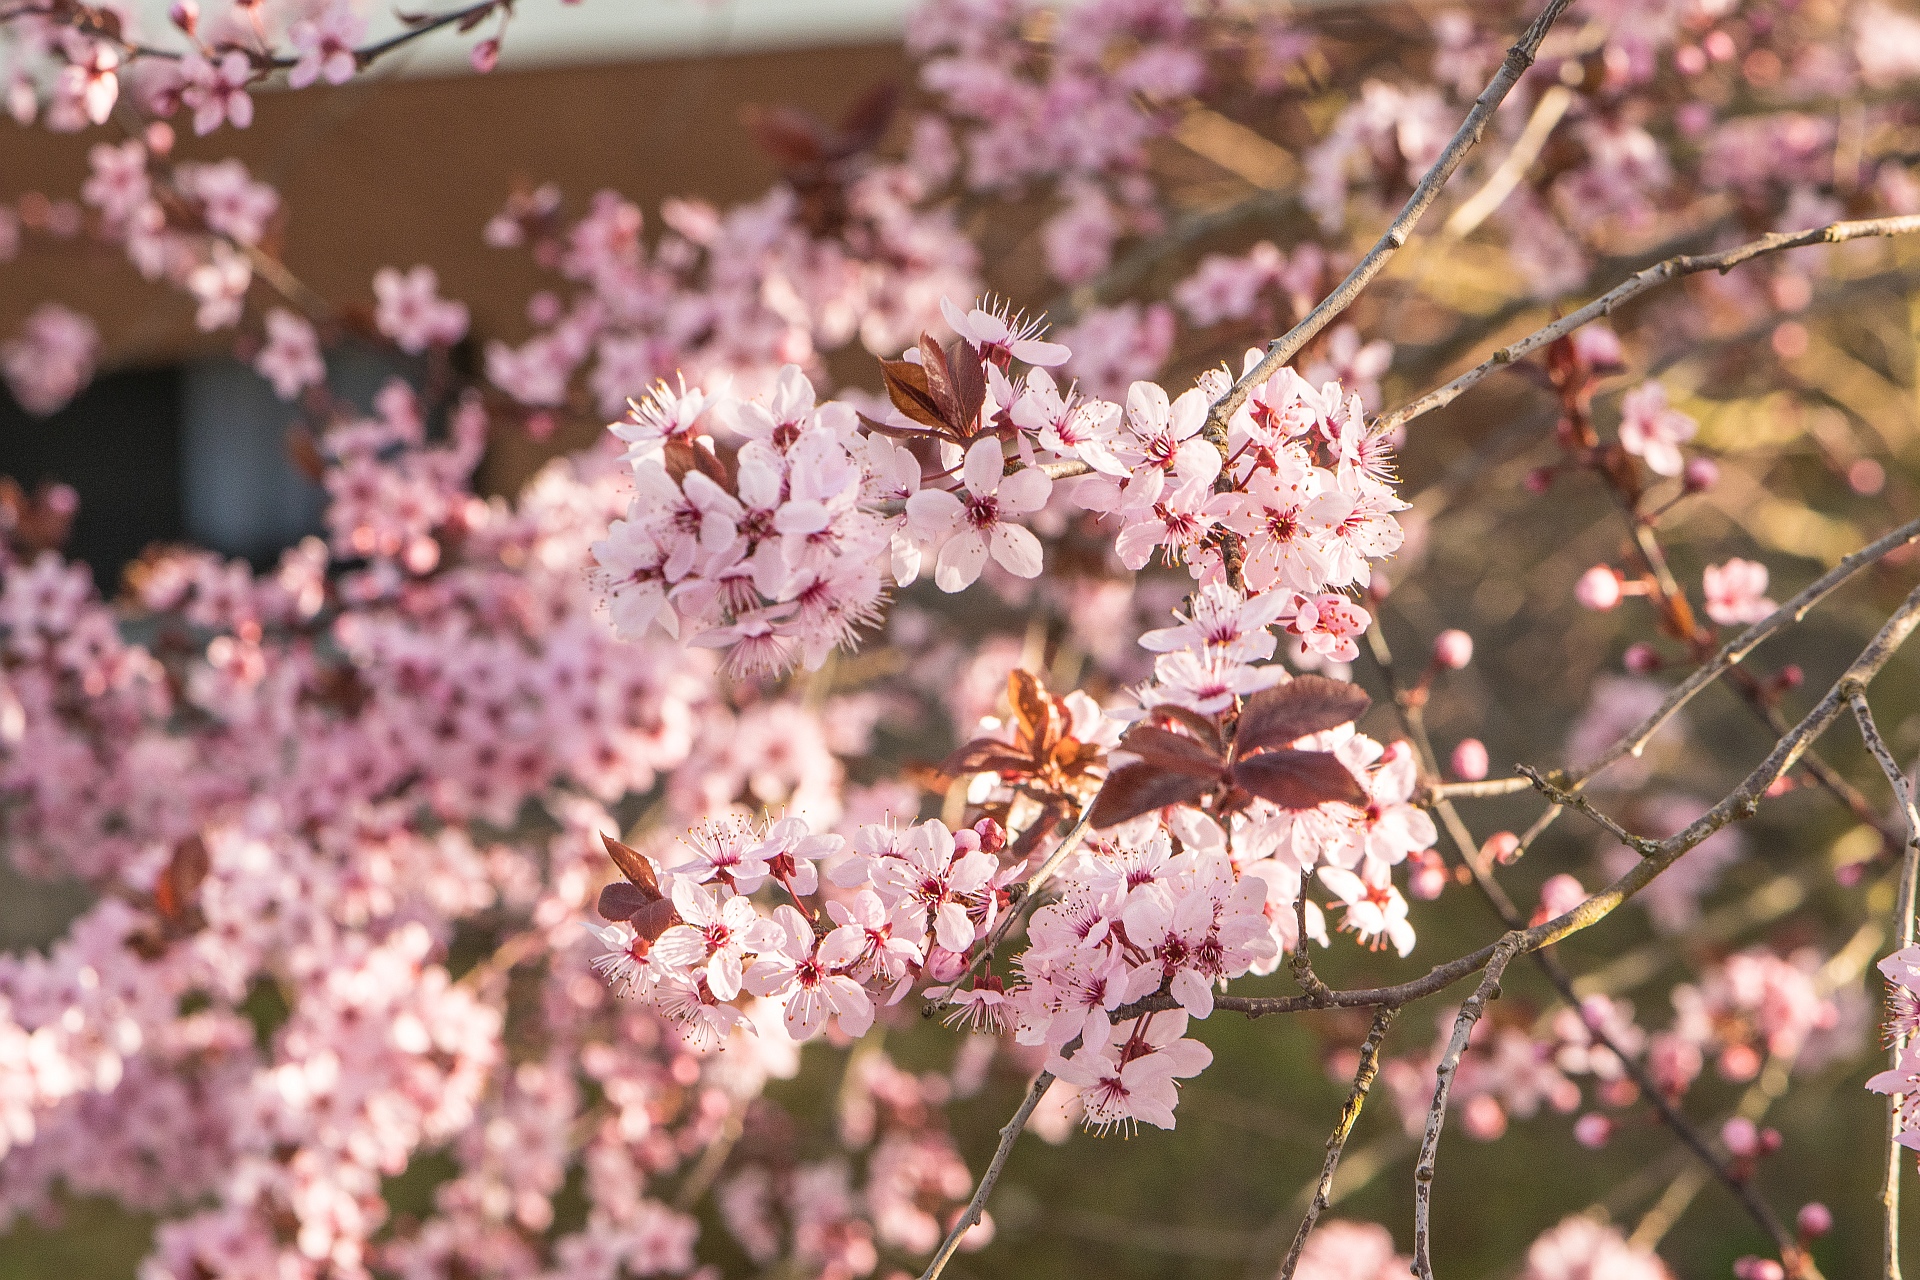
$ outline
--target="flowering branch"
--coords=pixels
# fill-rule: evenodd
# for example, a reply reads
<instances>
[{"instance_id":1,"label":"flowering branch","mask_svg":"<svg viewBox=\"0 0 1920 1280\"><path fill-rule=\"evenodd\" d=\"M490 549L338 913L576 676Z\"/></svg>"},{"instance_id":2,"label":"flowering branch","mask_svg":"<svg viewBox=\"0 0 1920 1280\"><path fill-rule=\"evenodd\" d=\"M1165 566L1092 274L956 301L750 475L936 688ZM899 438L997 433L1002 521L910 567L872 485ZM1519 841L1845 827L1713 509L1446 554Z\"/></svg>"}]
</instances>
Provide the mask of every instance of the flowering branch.
<instances>
[{"instance_id":1,"label":"flowering branch","mask_svg":"<svg viewBox=\"0 0 1920 1280\"><path fill-rule=\"evenodd\" d=\"M1265 354L1210 409L1208 425L1224 439L1227 424L1252 390L1270 378L1331 321L1347 309L1398 250L1404 246L1428 207L1482 136L1495 111L1531 65L1547 33L1572 0L1551 0L1506 55L1497 74L1475 101L1474 106L1382 236L1340 284L1288 333L1268 344Z\"/></svg>"}]
</instances>

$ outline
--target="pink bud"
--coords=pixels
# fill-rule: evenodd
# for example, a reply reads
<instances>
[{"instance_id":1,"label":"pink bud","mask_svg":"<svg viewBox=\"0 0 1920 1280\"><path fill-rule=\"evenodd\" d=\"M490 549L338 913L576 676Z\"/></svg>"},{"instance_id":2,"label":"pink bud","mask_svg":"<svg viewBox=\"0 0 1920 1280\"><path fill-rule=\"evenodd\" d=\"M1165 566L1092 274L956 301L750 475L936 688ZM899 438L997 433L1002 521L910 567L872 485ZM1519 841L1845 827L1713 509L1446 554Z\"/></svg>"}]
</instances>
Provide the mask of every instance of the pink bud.
<instances>
[{"instance_id":1,"label":"pink bud","mask_svg":"<svg viewBox=\"0 0 1920 1280\"><path fill-rule=\"evenodd\" d=\"M1694 457L1686 463L1683 473L1683 486L1688 493L1700 493L1712 488L1719 480L1719 467L1711 459L1703 457Z\"/></svg>"},{"instance_id":2,"label":"pink bud","mask_svg":"<svg viewBox=\"0 0 1920 1280\"><path fill-rule=\"evenodd\" d=\"M144 132L145 141L150 152L157 156L166 156L172 152L175 142L175 134L171 125L164 121L154 121L148 124Z\"/></svg>"},{"instance_id":3,"label":"pink bud","mask_svg":"<svg viewBox=\"0 0 1920 1280\"><path fill-rule=\"evenodd\" d=\"M1777 1261L1749 1256L1736 1261L1732 1270L1737 1280L1784 1280L1785 1271Z\"/></svg>"},{"instance_id":4,"label":"pink bud","mask_svg":"<svg viewBox=\"0 0 1920 1280\"><path fill-rule=\"evenodd\" d=\"M1770 1155L1778 1151L1783 1144L1783 1138L1777 1129L1769 1127L1761 1131L1759 1135L1760 1151L1762 1155Z\"/></svg>"},{"instance_id":5,"label":"pink bud","mask_svg":"<svg viewBox=\"0 0 1920 1280\"><path fill-rule=\"evenodd\" d=\"M1447 629L1435 637L1433 649L1433 660L1440 667L1456 670L1464 668L1471 660L1473 652L1473 640L1469 634L1459 629Z\"/></svg>"},{"instance_id":6,"label":"pink bud","mask_svg":"<svg viewBox=\"0 0 1920 1280\"><path fill-rule=\"evenodd\" d=\"M1587 1113L1577 1120L1573 1128L1573 1134L1577 1142L1584 1147L1596 1150L1604 1147L1610 1139L1614 1128L1613 1122L1607 1116L1597 1113Z\"/></svg>"},{"instance_id":7,"label":"pink bud","mask_svg":"<svg viewBox=\"0 0 1920 1280\"><path fill-rule=\"evenodd\" d=\"M1006 830L993 818L983 818L974 824L973 829L980 843L980 847L984 852L995 853L1006 846Z\"/></svg>"},{"instance_id":8,"label":"pink bud","mask_svg":"<svg viewBox=\"0 0 1920 1280\"><path fill-rule=\"evenodd\" d=\"M1833 1226L1833 1217L1831 1211L1821 1202L1810 1202L1802 1207L1797 1216L1797 1225L1801 1234L1808 1238L1818 1238L1830 1232Z\"/></svg>"},{"instance_id":9,"label":"pink bud","mask_svg":"<svg viewBox=\"0 0 1920 1280\"><path fill-rule=\"evenodd\" d=\"M1754 1159L1760 1152L1760 1142L1758 1130L1751 1120L1741 1116L1735 1116L1726 1121L1721 1130L1721 1138L1731 1154L1742 1159Z\"/></svg>"},{"instance_id":10,"label":"pink bud","mask_svg":"<svg viewBox=\"0 0 1920 1280\"><path fill-rule=\"evenodd\" d=\"M1409 891L1416 899L1427 901L1437 898L1444 889L1448 879L1447 869L1443 860L1436 851L1430 849L1417 856L1409 876Z\"/></svg>"},{"instance_id":11,"label":"pink bud","mask_svg":"<svg viewBox=\"0 0 1920 1280\"><path fill-rule=\"evenodd\" d=\"M1451 769L1456 778L1469 782L1482 780L1488 775L1490 763L1488 750L1482 742L1475 738L1466 738L1456 745L1451 758Z\"/></svg>"},{"instance_id":12,"label":"pink bud","mask_svg":"<svg viewBox=\"0 0 1920 1280\"><path fill-rule=\"evenodd\" d=\"M923 972L936 983L954 982L966 972L967 962L964 956L935 944L928 953Z\"/></svg>"},{"instance_id":13,"label":"pink bud","mask_svg":"<svg viewBox=\"0 0 1920 1280\"><path fill-rule=\"evenodd\" d=\"M199 6L196 0L175 0L169 11L169 19L175 26L188 35L194 34L197 28L199 16Z\"/></svg>"},{"instance_id":14,"label":"pink bud","mask_svg":"<svg viewBox=\"0 0 1920 1280\"><path fill-rule=\"evenodd\" d=\"M471 51L470 60L475 70L483 74L490 72L497 66L500 52L500 44L498 38L488 38L475 45Z\"/></svg>"},{"instance_id":15,"label":"pink bud","mask_svg":"<svg viewBox=\"0 0 1920 1280\"><path fill-rule=\"evenodd\" d=\"M1797 664L1790 664L1780 670L1774 681L1778 688L1784 691L1798 688L1804 681L1804 670Z\"/></svg>"},{"instance_id":16,"label":"pink bud","mask_svg":"<svg viewBox=\"0 0 1920 1280\"><path fill-rule=\"evenodd\" d=\"M1545 494L1551 486L1554 474L1553 469L1549 467L1539 467L1529 472L1525 479L1525 486L1528 491L1537 495Z\"/></svg>"},{"instance_id":17,"label":"pink bud","mask_svg":"<svg viewBox=\"0 0 1920 1280\"><path fill-rule=\"evenodd\" d=\"M1584 607L1596 611L1608 611L1617 606L1623 596L1623 582L1618 572L1608 566L1596 565L1588 570L1577 582L1574 591L1575 600Z\"/></svg>"},{"instance_id":18,"label":"pink bud","mask_svg":"<svg viewBox=\"0 0 1920 1280\"><path fill-rule=\"evenodd\" d=\"M1631 673L1644 675L1659 670L1663 663L1658 653L1650 643L1638 642L1629 647L1623 656L1623 666Z\"/></svg>"},{"instance_id":19,"label":"pink bud","mask_svg":"<svg viewBox=\"0 0 1920 1280\"><path fill-rule=\"evenodd\" d=\"M1509 831L1500 831L1489 836L1482 846L1483 854L1495 860L1501 865L1510 865L1520 855L1520 842L1518 836Z\"/></svg>"},{"instance_id":20,"label":"pink bud","mask_svg":"<svg viewBox=\"0 0 1920 1280\"><path fill-rule=\"evenodd\" d=\"M1507 1127L1507 1117L1501 1103L1489 1094L1479 1094L1466 1103L1463 1113L1463 1124L1469 1135L1480 1141L1492 1141L1503 1135Z\"/></svg>"},{"instance_id":21,"label":"pink bud","mask_svg":"<svg viewBox=\"0 0 1920 1280\"><path fill-rule=\"evenodd\" d=\"M1854 888L1863 881L1870 864L1865 861L1856 861L1840 865L1834 870L1835 882L1844 888Z\"/></svg>"}]
</instances>

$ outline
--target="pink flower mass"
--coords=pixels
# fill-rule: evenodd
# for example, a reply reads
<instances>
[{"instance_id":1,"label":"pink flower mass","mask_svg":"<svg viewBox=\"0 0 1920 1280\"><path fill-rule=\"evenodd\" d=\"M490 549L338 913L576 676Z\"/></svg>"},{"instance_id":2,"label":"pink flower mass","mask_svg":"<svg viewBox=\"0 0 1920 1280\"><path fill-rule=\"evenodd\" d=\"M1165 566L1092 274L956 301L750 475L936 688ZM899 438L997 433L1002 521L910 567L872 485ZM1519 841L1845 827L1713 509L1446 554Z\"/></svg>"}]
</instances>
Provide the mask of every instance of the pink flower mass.
<instances>
[{"instance_id":1,"label":"pink flower mass","mask_svg":"<svg viewBox=\"0 0 1920 1280\"><path fill-rule=\"evenodd\" d=\"M890 48L702 54L699 74L812 94L694 124L684 101L594 144L632 150L663 191L693 184L661 158L710 148L744 198L651 203L502 169L464 222L428 223L436 192L395 192L332 262L314 248L346 176L305 170L288 140L343 129L437 173L428 101L472 78L374 84L402 50L447 46L553 143L602 128L554 102L623 102L604 69L549 65L509 0L391 14L347 0L0 3L0 86L13 129L47 132L0 188L5 443L0 536L0 1232L92 1273L202 1280L1185 1274L1225 1263L1292 1280L1481 1275L1560 1280L1899 1274L1898 1190L1920 1142L1920 948L1914 945L1916 705L1897 652L1920 619L1910 233L1920 233L1920 19L1884 0L1249 6L1210 0L923 0ZM134 455L184 466L185 516L149 529ZM286 535L187 545L259 505ZM840 57L912 76L910 86L843 83ZM194 354L181 377L142 374L166 341ZM181 388L150 418L126 406L158 381ZM259 494L230 478L268 440ZM1379 1223L1322 1216L1350 1192Z\"/></svg>"}]
</instances>

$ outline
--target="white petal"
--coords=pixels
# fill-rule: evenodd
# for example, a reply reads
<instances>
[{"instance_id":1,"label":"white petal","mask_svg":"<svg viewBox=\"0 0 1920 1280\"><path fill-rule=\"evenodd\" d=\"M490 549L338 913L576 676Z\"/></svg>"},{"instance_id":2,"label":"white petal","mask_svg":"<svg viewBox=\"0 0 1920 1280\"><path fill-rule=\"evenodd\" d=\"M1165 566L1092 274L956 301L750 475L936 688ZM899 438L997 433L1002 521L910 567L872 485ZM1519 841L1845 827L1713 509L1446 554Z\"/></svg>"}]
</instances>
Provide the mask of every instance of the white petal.
<instances>
[{"instance_id":1,"label":"white petal","mask_svg":"<svg viewBox=\"0 0 1920 1280\"><path fill-rule=\"evenodd\" d=\"M1037 538L1024 527L997 522L991 532L993 558L1016 577L1033 578L1039 575L1043 566L1042 548ZM941 561L945 562L944 548Z\"/></svg>"},{"instance_id":2,"label":"white petal","mask_svg":"<svg viewBox=\"0 0 1920 1280\"><path fill-rule=\"evenodd\" d=\"M983 497L995 493L1001 482L1004 466L1004 457L998 437L990 436L978 441L967 450L963 471L963 478L969 491L977 497Z\"/></svg>"}]
</instances>

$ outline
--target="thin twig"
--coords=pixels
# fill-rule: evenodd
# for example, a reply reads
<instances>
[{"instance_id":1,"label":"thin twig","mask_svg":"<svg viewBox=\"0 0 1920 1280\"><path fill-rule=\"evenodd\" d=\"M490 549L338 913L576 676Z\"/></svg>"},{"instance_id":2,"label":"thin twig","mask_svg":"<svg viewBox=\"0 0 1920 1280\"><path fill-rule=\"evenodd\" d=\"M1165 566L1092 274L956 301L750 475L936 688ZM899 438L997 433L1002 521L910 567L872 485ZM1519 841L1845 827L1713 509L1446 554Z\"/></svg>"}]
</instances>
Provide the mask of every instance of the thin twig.
<instances>
[{"instance_id":1,"label":"thin twig","mask_svg":"<svg viewBox=\"0 0 1920 1280\"><path fill-rule=\"evenodd\" d=\"M1050 1072L1043 1070L1034 1080L1020 1106L999 1133L999 1142L989 1164L968 1204L949 1232L922 1275L921 1280L936 1280L959 1246L967 1231L979 1222L986 1203L1022 1130L1055 1078ZM1078 1042L1077 1036L1074 1042L1063 1048L1062 1057L1070 1053Z\"/></svg>"},{"instance_id":2,"label":"thin twig","mask_svg":"<svg viewBox=\"0 0 1920 1280\"><path fill-rule=\"evenodd\" d=\"M1450 1088L1473 1028L1484 1012L1487 1003L1499 995L1501 977L1518 949L1511 933L1498 943L1478 987L1463 1005L1454 1022L1452 1033L1436 1072L1436 1086L1415 1170L1415 1248L1412 1272L1422 1280L1432 1280L1431 1243L1431 1199L1439 1139L1442 1131Z\"/></svg>"},{"instance_id":3,"label":"thin twig","mask_svg":"<svg viewBox=\"0 0 1920 1280\"><path fill-rule=\"evenodd\" d=\"M1332 1184L1336 1170L1378 1070L1378 1056L1383 1039L1396 1014L1395 1010L1384 1007L1376 1011L1371 1028L1362 1046L1353 1084L1336 1124L1326 1142L1326 1153L1319 1182L1279 1273L1279 1280L1293 1280L1305 1244L1319 1217L1330 1206Z\"/></svg>"},{"instance_id":4,"label":"thin twig","mask_svg":"<svg viewBox=\"0 0 1920 1280\"><path fill-rule=\"evenodd\" d=\"M1889 781L1906 821L1906 839L1895 909L1896 933L1900 950L1912 946L1915 938L1914 910L1916 877L1920 872L1920 811L1916 811L1913 789L1878 730L1863 691L1855 690L1848 697L1863 739ZM1901 1280L1899 1229L1900 1184L1904 1150L1898 1142L1903 1095L1889 1096L1887 1157L1882 1195L1884 1214L1884 1275L1887 1280ZM1889 1046L1891 1066L1897 1070L1907 1047L1907 1035L1895 1034Z\"/></svg>"},{"instance_id":5,"label":"thin twig","mask_svg":"<svg viewBox=\"0 0 1920 1280\"><path fill-rule=\"evenodd\" d=\"M1439 388L1378 419L1375 429L1388 432L1447 404L1486 377L1612 311L1630 299L1679 277L1708 270L1723 272L1764 254L1795 248L1920 231L1920 214L1878 219L1840 222L1795 233L1776 233L1718 253L1673 256L1641 271L1594 301L1530 335L1496 351L1483 362Z\"/></svg>"},{"instance_id":6,"label":"thin twig","mask_svg":"<svg viewBox=\"0 0 1920 1280\"><path fill-rule=\"evenodd\" d=\"M1509 50L1493 80L1484 89L1450 141L1421 179L1398 215L1346 278L1292 329L1269 344L1261 360L1245 373L1208 412L1208 436L1224 439L1228 422L1251 392L1289 362L1300 349L1353 302L1407 240L1450 177L1481 138L1495 111L1531 65L1546 34L1571 0L1549 0L1544 9Z\"/></svg>"}]
</instances>

